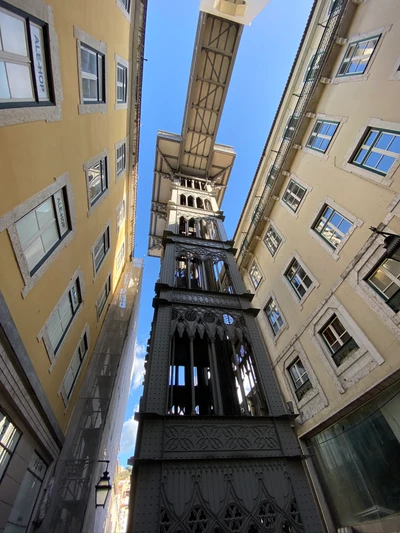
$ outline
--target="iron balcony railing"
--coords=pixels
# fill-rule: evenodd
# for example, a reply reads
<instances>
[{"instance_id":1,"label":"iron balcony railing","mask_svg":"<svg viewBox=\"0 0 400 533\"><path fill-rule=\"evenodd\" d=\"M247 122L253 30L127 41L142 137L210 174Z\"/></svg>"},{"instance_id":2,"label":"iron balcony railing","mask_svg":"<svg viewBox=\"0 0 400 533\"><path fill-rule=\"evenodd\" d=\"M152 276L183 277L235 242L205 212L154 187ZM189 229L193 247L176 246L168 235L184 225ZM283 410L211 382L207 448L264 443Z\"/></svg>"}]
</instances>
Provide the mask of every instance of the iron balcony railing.
<instances>
[{"instance_id":1,"label":"iron balcony railing","mask_svg":"<svg viewBox=\"0 0 400 533\"><path fill-rule=\"evenodd\" d=\"M356 342L353 338L350 338L336 353L332 355L332 358L336 365L336 366L340 366L341 363L352 353L359 348L359 347Z\"/></svg>"},{"instance_id":2,"label":"iron balcony railing","mask_svg":"<svg viewBox=\"0 0 400 533\"><path fill-rule=\"evenodd\" d=\"M240 266L248 250L254 236L267 204L268 199L271 195L278 176L282 172L285 161L289 152L293 145L298 130L308 110L309 103L314 92L320 80L322 70L335 39L337 30L345 10L348 0L336 0L333 4L317 49L310 66L310 70L314 74L305 78L302 90L298 98L298 101L292 115L297 120L293 120L289 123L293 130L288 138L283 138L273 163L273 172L270 172L254 213L241 245L237 259L238 266Z\"/></svg>"},{"instance_id":3,"label":"iron balcony railing","mask_svg":"<svg viewBox=\"0 0 400 533\"><path fill-rule=\"evenodd\" d=\"M299 401L305 396L308 391L312 389L312 385L309 379L307 381L303 383L300 387L296 389L295 394L296 392L296 396Z\"/></svg>"}]
</instances>

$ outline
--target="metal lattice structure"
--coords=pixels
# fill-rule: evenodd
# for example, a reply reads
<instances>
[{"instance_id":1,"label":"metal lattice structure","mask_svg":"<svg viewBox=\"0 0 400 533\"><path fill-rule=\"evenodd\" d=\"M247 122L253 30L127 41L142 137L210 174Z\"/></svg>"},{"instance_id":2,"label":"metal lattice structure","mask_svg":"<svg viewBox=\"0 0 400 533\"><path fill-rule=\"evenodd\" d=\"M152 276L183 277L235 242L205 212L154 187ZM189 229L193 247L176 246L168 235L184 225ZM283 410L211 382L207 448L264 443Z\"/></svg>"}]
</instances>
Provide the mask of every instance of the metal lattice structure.
<instances>
[{"instance_id":1,"label":"metal lattice structure","mask_svg":"<svg viewBox=\"0 0 400 533\"><path fill-rule=\"evenodd\" d=\"M129 533L319 533L323 530L302 463L303 459L292 427L293 417L285 408L255 317L258 311L251 306L252 295L246 292L234 258L233 243L226 238L220 205L235 155L232 148L214 144L243 26L237 22L201 13L197 32L184 121L181 136L160 131L157 140L149 245L149 254L163 258L153 305L155 310L147 356L144 390L137 416L139 424L132 474L131 507L128 529Z\"/></svg>"}]
</instances>

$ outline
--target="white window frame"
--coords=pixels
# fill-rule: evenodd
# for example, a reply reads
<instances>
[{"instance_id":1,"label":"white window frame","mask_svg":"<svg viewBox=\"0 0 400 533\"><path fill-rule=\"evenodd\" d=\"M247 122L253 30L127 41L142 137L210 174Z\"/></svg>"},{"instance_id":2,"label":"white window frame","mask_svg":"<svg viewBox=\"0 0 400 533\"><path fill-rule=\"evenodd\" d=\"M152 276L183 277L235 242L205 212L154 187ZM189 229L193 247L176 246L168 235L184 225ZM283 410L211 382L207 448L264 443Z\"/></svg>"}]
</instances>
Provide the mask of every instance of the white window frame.
<instances>
[{"instance_id":1,"label":"white window frame","mask_svg":"<svg viewBox=\"0 0 400 533\"><path fill-rule=\"evenodd\" d=\"M394 64L389 80L400 80L400 55L399 55Z\"/></svg>"},{"instance_id":2,"label":"white window frame","mask_svg":"<svg viewBox=\"0 0 400 533\"><path fill-rule=\"evenodd\" d=\"M0 450L4 469L2 473L0 471L0 484L3 479L5 475L10 464L10 462L15 452L22 434L20 430L3 408L0 408L0 441L2 440L3 436L8 435L7 438L10 438L10 432L14 434L17 438L11 442L12 445L0 444ZM4 432L4 426L7 422L7 428ZM1 419L1 415L3 415L3 419Z\"/></svg>"},{"instance_id":3,"label":"white window frame","mask_svg":"<svg viewBox=\"0 0 400 533\"><path fill-rule=\"evenodd\" d=\"M79 87L80 103L78 106L78 114L101 113L107 113L108 107L108 94L107 90L108 86L108 72L107 49L107 45L103 42L97 40L74 25L74 36L77 42L77 60ZM103 73L104 83L104 102L90 103L85 102L82 85L82 76L81 53L81 45L85 45L104 56L104 69Z\"/></svg>"},{"instance_id":4,"label":"white window frame","mask_svg":"<svg viewBox=\"0 0 400 533\"><path fill-rule=\"evenodd\" d=\"M248 275L255 291L257 291L264 279L264 276L259 266L256 261L254 259L248 271ZM256 269L260 277L260 279L256 285L252 272L253 269Z\"/></svg>"},{"instance_id":5,"label":"white window frame","mask_svg":"<svg viewBox=\"0 0 400 533\"><path fill-rule=\"evenodd\" d=\"M110 193L110 164L109 159L108 148L96 156L88 161L83 165L83 169L85 173L86 177L87 196L88 204L88 216L90 216L94 209L98 207ZM89 185L89 170L95 165L101 161L103 158L105 161L106 177L107 185L104 191L93 204L91 203Z\"/></svg>"},{"instance_id":6,"label":"white window frame","mask_svg":"<svg viewBox=\"0 0 400 533\"><path fill-rule=\"evenodd\" d=\"M118 251L116 257L116 271L119 272L123 267L125 262L126 252L126 239L124 238Z\"/></svg>"},{"instance_id":7,"label":"white window frame","mask_svg":"<svg viewBox=\"0 0 400 533\"><path fill-rule=\"evenodd\" d=\"M0 218L0 232L7 230L24 283L24 287L20 294L25 298L57 257L69 244L75 236L76 228L76 215L71 182L68 172L56 178L52 184L30 198ZM62 239L58 241L57 247L49 254L41 265L31 275L31 272L24 254L18 233L15 224L31 211L62 189L66 192L66 197L65 208L68 213L70 224L69 230Z\"/></svg>"},{"instance_id":8,"label":"white window frame","mask_svg":"<svg viewBox=\"0 0 400 533\"><path fill-rule=\"evenodd\" d=\"M116 209L116 234L118 235L120 230L124 223L126 219L126 198L125 195L118 205ZM122 218L120 218L120 214L122 210L123 207L123 214Z\"/></svg>"},{"instance_id":9,"label":"white window frame","mask_svg":"<svg viewBox=\"0 0 400 533\"><path fill-rule=\"evenodd\" d=\"M375 118L369 118L362 128L358 132L353 143L344 158L344 161L341 167L346 171L374 182L389 187L393 184L393 176L400 164L400 153L399 155L386 175L381 175L371 170L357 166L351 163L354 154L362 141L366 135L369 128L373 128L396 131L400 133L400 123L390 122Z\"/></svg>"},{"instance_id":10,"label":"white window frame","mask_svg":"<svg viewBox=\"0 0 400 533\"><path fill-rule=\"evenodd\" d=\"M270 220L268 224L267 228L262 239L264 245L272 259L274 261L280 250L285 240L281 233L277 228L275 224ZM274 254L272 254L271 250L270 250L265 242L265 239L270 228L274 231L275 231L279 238L280 238L280 242Z\"/></svg>"},{"instance_id":11,"label":"white window frame","mask_svg":"<svg viewBox=\"0 0 400 533\"><path fill-rule=\"evenodd\" d=\"M265 303L263 307L263 313L262 315L267 324L267 330L273 343L276 345L279 338L282 334L288 327L287 322L281 308L278 303L277 299L274 293L271 291L267 296ZM270 322L265 309L271 300L274 301L276 307L278 311L283 323L279 330L275 333Z\"/></svg>"},{"instance_id":12,"label":"white window frame","mask_svg":"<svg viewBox=\"0 0 400 533\"><path fill-rule=\"evenodd\" d=\"M99 322L102 316L108 300L112 291L112 282L111 273L109 272L106 277L106 281L103 284L95 305L96 309L97 321ZM99 303L102 299L103 294L105 294L105 290L108 285L108 293L105 298L100 310L99 309Z\"/></svg>"},{"instance_id":13,"label":"white window frame","mask_svg":"<svg viewBox=\"0 0 400 533\"><path fill-rule=\"evenodd\" d=\"M90 331L87 323L80 337L75 351L69 363L62 382L58 393L61 397L64 403L65 408L67 408L73 395L75 386L76 386L84 365L87 359L90 348ZM65 388L64 382L66 382L67 374L70 370L72 366L73 359L76 357L80 357L79 351L85 338L86 338L86 350L83 356L80 360L80 365L78 370L73 379L73 383L68 396L68 393Z\"/></svg>"},{"instance_id":14,"label":"white window frame","mask_svg":"<svg viewBox=\"0 0 400 533\"><path fill-rule=\"evenodd\" d=\"M278 359L277 363L278 377L280 372L283 377L289 396L297 407L300 413L299 422L301 424L312 418L319 412L329 405L326 397L312 366L309 361L308 357L303 348L301 343L298 339L288 349L284 351L283 356ZM292 364L296 359L300 359L307 373L312 386L299 401L288 370Z\"/></svg>"},{"instance_id":15,"label":"white window frame","mask_svg":"<svg viewBox=\"0 0 400 533\"><path fill-rule=\"evenodd\" d=\"M101 233L96 240L94 244L91 249L92 260L93 268L94 280L96 279L99 272L107 257L110 252L111 248L111 240L110 221L108 221ZM99 264L96 266L96 256L95 254L97 246L101 243L103 243L105 252Z\"/></svg>"},{"instance_id":16,"label":"white window frame","mask_svg":"<svg viewBox=\"0 0 400 533\"><path fill-rule=\"evenodd\" d=\"M296 251L289 258L286 263L281 275L282 282L286 285L294 301L299 305L300 309L302 309L303 305L306 300L310 295L314 289L319 287L319 283L309 269L305 264L300 255ZM286 275L287 270L295 259L299 265L304 271L310 279L312 283L305 293L304 296L300 299L292 285Z\"/></svg>"},{"instance_id":17,"label":"white window frame","mask_svg":"<svg viewBox=\"0 0 400 533\"><path fill-rule=\"evenodd\" d=\"M384 360L376 349L340 302L335 296L331 296L315 316L308 327L308 333L317 349L318 353L322 356L323 362L340 393L343 393L377 366L382 364ZM332 354L322 337L320 333L321 330L334 315L336 315L346 330L356 342L359 348L344 360L338 368L332 358ZM363 370L362 364L354 365L364 357L365 365ZM349 372L354 372L351 378L349 380Z\"/></svg>"},{"instance_id":18,"label":"white window frame","mask_svg":"<svg viewBox=\"0 0 400 533\"><path fill-rule=\"evenodd\" d=\"M385 36L387 32L391 30L392 24L387 26L383 27L360 34L356 34L351 36L345 46L343 46L343 50L337 60L337 65L335 69L335 75L330 84L336 84L350 82L363 81L368 80L371 68L377 56ZM358 41L365 40L380 35L378 42L376 45L365 70L364 73L356 75L338 76L337 75L350 45Z\"/></svg>"},{"instance_id":19,"label":"white window frame","mask_svg":"<svg viewBox=\"0 0 400 533\"><path fill-rule=\"evenodd\" d=\"M330 142L325 152L320 151L309 147L305 144L302 149L302 152L312 156L317 157L323 160L327 160L332 149L333 148L343 126L349 118L345 116L331 115L323 113L318 113L312 122L307 130L306 136L307 142L310 137L314 129L316 122L319 121L335 122L338 123L335 133Z\"/></svg>"},{"instance_id":20,"label":"white window frame","mask_svg":"<svg viewBox=\"0 0 400 533\"><path fill-rule=\"evenodd\" d=\"M116 93L115 98L115 107L114 105L115 110L128 109L128 104L130 99L129 96L129 90L130 86L129 79L130 73L129 62L124 59L115 53L115 89ZM117 88L119 84L118 79L118 66L126 69L126 85L125 89L126 93L126 101L122 102L118 102L117 97Z\"/></svg>"},{"instance_id":21,"label":"white window frame","mask_svg":"<svg viewBox=\"0 0 400 533\"><path fill-rule=\"evenodd\" d=\"M57 303L51 312L44 325L37 336L39 342L43 340L51 365L48 371L51 371L57 359L61 353L66 340L69 336L78 317L82 311L85 297L84 292L83 273L79 267L74 274L66 289L58 300ZM60 343L55 351L50 340L48 329L48 327L50 320L60 307L65 297L66 298L78 280L79 286L81 300L78 305L76 310Z\"/></svg>"},{"instance_id":22,"label":"white window frame","mask_svg":"<svg viewBox=\"0 0 400 533\"><path fill-rule=\"evenodd\" d=\"M9 5L18 9L29 15L38 19L47 25L48 35L48 45L46 51L50 57L50 61L46 63L47 78L48 82L52 77L52 92L49 85L49 90L53 97L53 105L38 105L15 108L11 107L0 109L0 127L10 125L43 120L47 122L59 121L62 117L62 110L61 105L63 97L61 81L60 62L58 39L55 29L52 7L48 5L42 0L31 0L28 2L25 0L6 0Z\"/></svg>"},{"instance_id":23,"label":"white window frame","mask_svg":"<svg viewBox=\"0 0 400 533\"><path fill-rule=\"evenodd\" d=\"M363 225L363 221L362 221L337 204L333 199L326 197L324 201L319 204L317 209L314 213L309 225L308 234L321 246L330 254L335 261L339 260L341 251L355 230ZM319 233L313 229L319 219L326 205L329 206L336 211L349 220L352 224L348 232L344 236L339 245L335 249L331 247Z\"/></svg>"},{"instance_id":24,"label":"white window frame","mask_svg":"<svg viewBox=\"0 0 400 533\"><path fill-rule=\"evenodd\" d=\"M116 3L121 12L128 22L131 23L132 11L133 11L132 6L132 2L133 4L134 0L116 0ZM129 9L127 9L125 4L124 2L128 1L129 3Z\"/></svg>"},{"instance_id":25,"label":"white window frame","mask_svg":"<svg viewBox=\"0 0 400 533\"><path fill-rule=\"evenodd\" d=\"M312 191L313 187L307 184L296 175L292 173L288 178L282 194L279 200L280 205L285 208L286 211L290 213L293 217L298 218L300 212L310 191ZM290 206L289 206L283 198L286 192L291 181L295 182L304 189L305 189L305 193L295 212Z\"/></svg>"},{"instance_id":26,"label":"white window frame","mask_svg":"<svg viewBox=\"0 0 400 533\"><path fill-rule=\"evenodd\" d=\"M127 170L128 166L128 137L126 137L115 143L115 182L118 182L119 180ZM118 150L123 146L125 146L125 155L124 157L125 161L125 165L123 169L119 171L118 170Z\"/></svg>"},{"instance_id":27,"label":"white window frame","mask_svg":"<svg viewBox=\"0 0 400 533\"><path fill-rule=\"evenodd\" d=\"M400 312L397 313L387 305L385 301L371 286L366 279L368 275L380 262L384 257L385 251L384 246L384 237L379 234L369 247L365 251L360 259L349 274L347 279L349 284L364 301L370 309L374 311L393 335L400 340Z\"/></svg>"}]
</instances>

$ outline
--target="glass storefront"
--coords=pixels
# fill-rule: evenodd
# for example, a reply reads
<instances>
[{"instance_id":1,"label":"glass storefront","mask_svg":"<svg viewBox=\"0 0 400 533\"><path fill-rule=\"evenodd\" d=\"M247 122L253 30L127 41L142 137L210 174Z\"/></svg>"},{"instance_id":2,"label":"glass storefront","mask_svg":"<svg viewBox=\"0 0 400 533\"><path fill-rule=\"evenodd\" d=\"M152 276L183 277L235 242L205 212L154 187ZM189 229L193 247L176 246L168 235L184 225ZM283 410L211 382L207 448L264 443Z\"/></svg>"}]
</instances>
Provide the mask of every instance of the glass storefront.
<instances>
[{"instance_id":1,"label":"glass storefront","mask_svg":"<svg viewBox=\"0 0 400 533\"><path fill-rule=\"evenodd\" d=\"M400 513L400 383L391 387L376 398L311 439L307 443L310 452L314 457L314 462L329 505L337 527L375 520Z\"/></svg>"}]
</instances>

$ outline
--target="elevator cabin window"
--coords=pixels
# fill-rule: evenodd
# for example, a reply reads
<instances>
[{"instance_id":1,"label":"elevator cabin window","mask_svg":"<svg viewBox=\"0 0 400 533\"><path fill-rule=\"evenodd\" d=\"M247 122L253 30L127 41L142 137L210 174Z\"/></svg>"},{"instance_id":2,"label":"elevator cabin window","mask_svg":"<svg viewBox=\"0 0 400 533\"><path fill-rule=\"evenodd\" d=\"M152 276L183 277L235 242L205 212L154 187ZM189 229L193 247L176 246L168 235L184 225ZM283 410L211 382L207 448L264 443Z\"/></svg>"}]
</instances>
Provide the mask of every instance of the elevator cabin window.
<instances>
[{"instance_id":1,"label":"elevator cabin window","mask_svg":"<svg viewBox=\"0 0 400 533\"><path fill-rule=\"evenodd\" d=\"M222 340L218 337L212 342L205 333L202 339L197 332L193 339L185 333L181 336L175 332L171 342L171 359L169 381L168 414L177 415L199 415L204 416L218 414L228 416L264 416L268 413L264 401L261 396L249 346L244 342L233 343L227 336Z\"/></svg>"}]
</instances>

